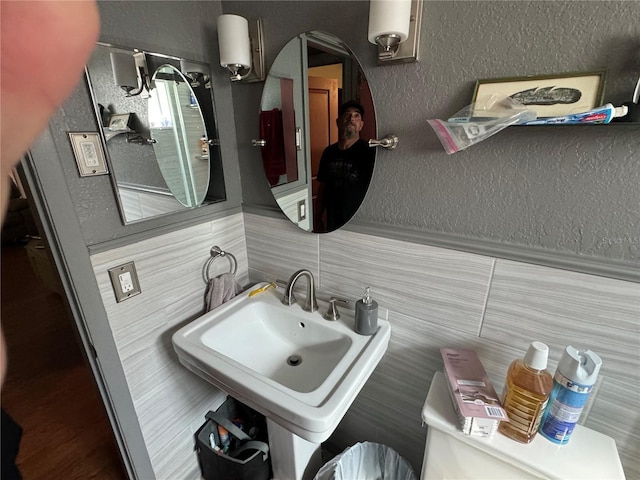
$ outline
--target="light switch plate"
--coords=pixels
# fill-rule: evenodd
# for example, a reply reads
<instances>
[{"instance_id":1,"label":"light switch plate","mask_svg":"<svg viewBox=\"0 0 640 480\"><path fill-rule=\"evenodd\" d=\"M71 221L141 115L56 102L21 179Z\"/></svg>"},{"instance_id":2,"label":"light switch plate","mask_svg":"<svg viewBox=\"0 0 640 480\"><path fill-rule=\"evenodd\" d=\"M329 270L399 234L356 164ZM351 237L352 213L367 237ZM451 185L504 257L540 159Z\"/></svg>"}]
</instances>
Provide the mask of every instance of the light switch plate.
<instances>
[{"instance_id":1,"label":"light switch plate","mask_svg":"<svg viewBox=\"0 0 640 480\"><path fill-rule=\"evenodd\" d=\"M116 299L118 303L141 293L140 287L135 267L134 262L128 262L128 263L109 269L109 273Z\"/></svg>"}]
</instances>

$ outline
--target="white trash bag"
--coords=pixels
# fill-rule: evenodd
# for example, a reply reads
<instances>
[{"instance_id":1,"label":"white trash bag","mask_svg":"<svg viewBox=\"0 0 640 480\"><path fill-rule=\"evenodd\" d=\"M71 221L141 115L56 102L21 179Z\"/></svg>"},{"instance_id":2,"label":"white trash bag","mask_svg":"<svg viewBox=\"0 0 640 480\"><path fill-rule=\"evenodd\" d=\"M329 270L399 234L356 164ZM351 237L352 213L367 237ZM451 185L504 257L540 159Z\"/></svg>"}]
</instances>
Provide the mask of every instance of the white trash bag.
<instances>
[{"instance_id":1,"label":"white trash bag","mask_svg":"<svg viewBox=\"0 0 640 480\"><path fill-rule=\"evenodd\" d=\"M381 444L369 442L355 444L325 464L317 473L313 480L417 480L409 463L390 447Z\"/></svg>"}]
</instances>

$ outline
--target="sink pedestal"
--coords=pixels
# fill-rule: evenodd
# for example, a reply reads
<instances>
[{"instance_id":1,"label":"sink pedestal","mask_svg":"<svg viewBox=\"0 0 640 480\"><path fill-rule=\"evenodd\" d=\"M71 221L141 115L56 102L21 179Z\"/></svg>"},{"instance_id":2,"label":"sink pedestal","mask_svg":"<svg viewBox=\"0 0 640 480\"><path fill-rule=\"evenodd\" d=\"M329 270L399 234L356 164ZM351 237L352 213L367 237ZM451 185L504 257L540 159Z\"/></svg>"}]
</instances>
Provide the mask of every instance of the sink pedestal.
<instances>
[{"instance_id":1,"label":"sink pedestal","mask_svg":"<svg viewBox=\"0 0 640 480\"><path fill-rule=\"evenodd\" d=\"M318 470L322 467L321 448L321 444L310 442L296 435L277 424L267 417L267 426L273 471L273 480L308 480L313 479Z\"/></svg>"}]
</instances>

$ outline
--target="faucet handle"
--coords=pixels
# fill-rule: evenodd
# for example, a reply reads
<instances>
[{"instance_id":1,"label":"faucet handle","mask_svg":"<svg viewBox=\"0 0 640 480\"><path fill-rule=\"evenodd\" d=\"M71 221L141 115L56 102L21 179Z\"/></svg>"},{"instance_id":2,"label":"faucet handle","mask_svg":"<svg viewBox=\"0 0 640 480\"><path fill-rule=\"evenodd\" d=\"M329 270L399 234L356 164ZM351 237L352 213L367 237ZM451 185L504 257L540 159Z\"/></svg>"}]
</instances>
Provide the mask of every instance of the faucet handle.
<instances>
[{"instance_id":1,"label":"faucet handle","mask_svg":"<svg viewBox=\"0 0 640 480\"><path fill-rule=\"evenodd\" d=\"M331 297L329 301L329 307L327 311L323 316L324 319L331 321L336 321L341 317L336 305L336 302L344 303L348 304L348 301L340 298L335 297Z\"/></svg>"}]
</instances>

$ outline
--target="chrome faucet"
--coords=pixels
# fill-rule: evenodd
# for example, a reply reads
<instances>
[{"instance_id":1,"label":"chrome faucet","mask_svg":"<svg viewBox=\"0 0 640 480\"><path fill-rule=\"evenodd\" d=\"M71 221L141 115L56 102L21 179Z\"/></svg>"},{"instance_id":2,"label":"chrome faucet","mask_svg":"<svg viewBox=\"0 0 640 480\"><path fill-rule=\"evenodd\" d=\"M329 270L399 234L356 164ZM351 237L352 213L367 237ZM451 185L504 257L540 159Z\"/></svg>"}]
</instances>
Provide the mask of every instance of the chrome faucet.
<instances>
[{"instance_id":1,"label":"chrome faucet","mask_svg":"<svg viewBox=\"0 0 640 480\"><path fill-rule=\"evenodd\" d=\"M303 276L307 278L307 295L305 304L302 308L306 311L312 312L317 310L318 306L316 296L314 278L312 274L309 270L302 269L294 273L290 278L285 291L282 301L283 304L290 306L297 302L293 292L293 289L298 279Z\"/></svg>"}]
</instances>

